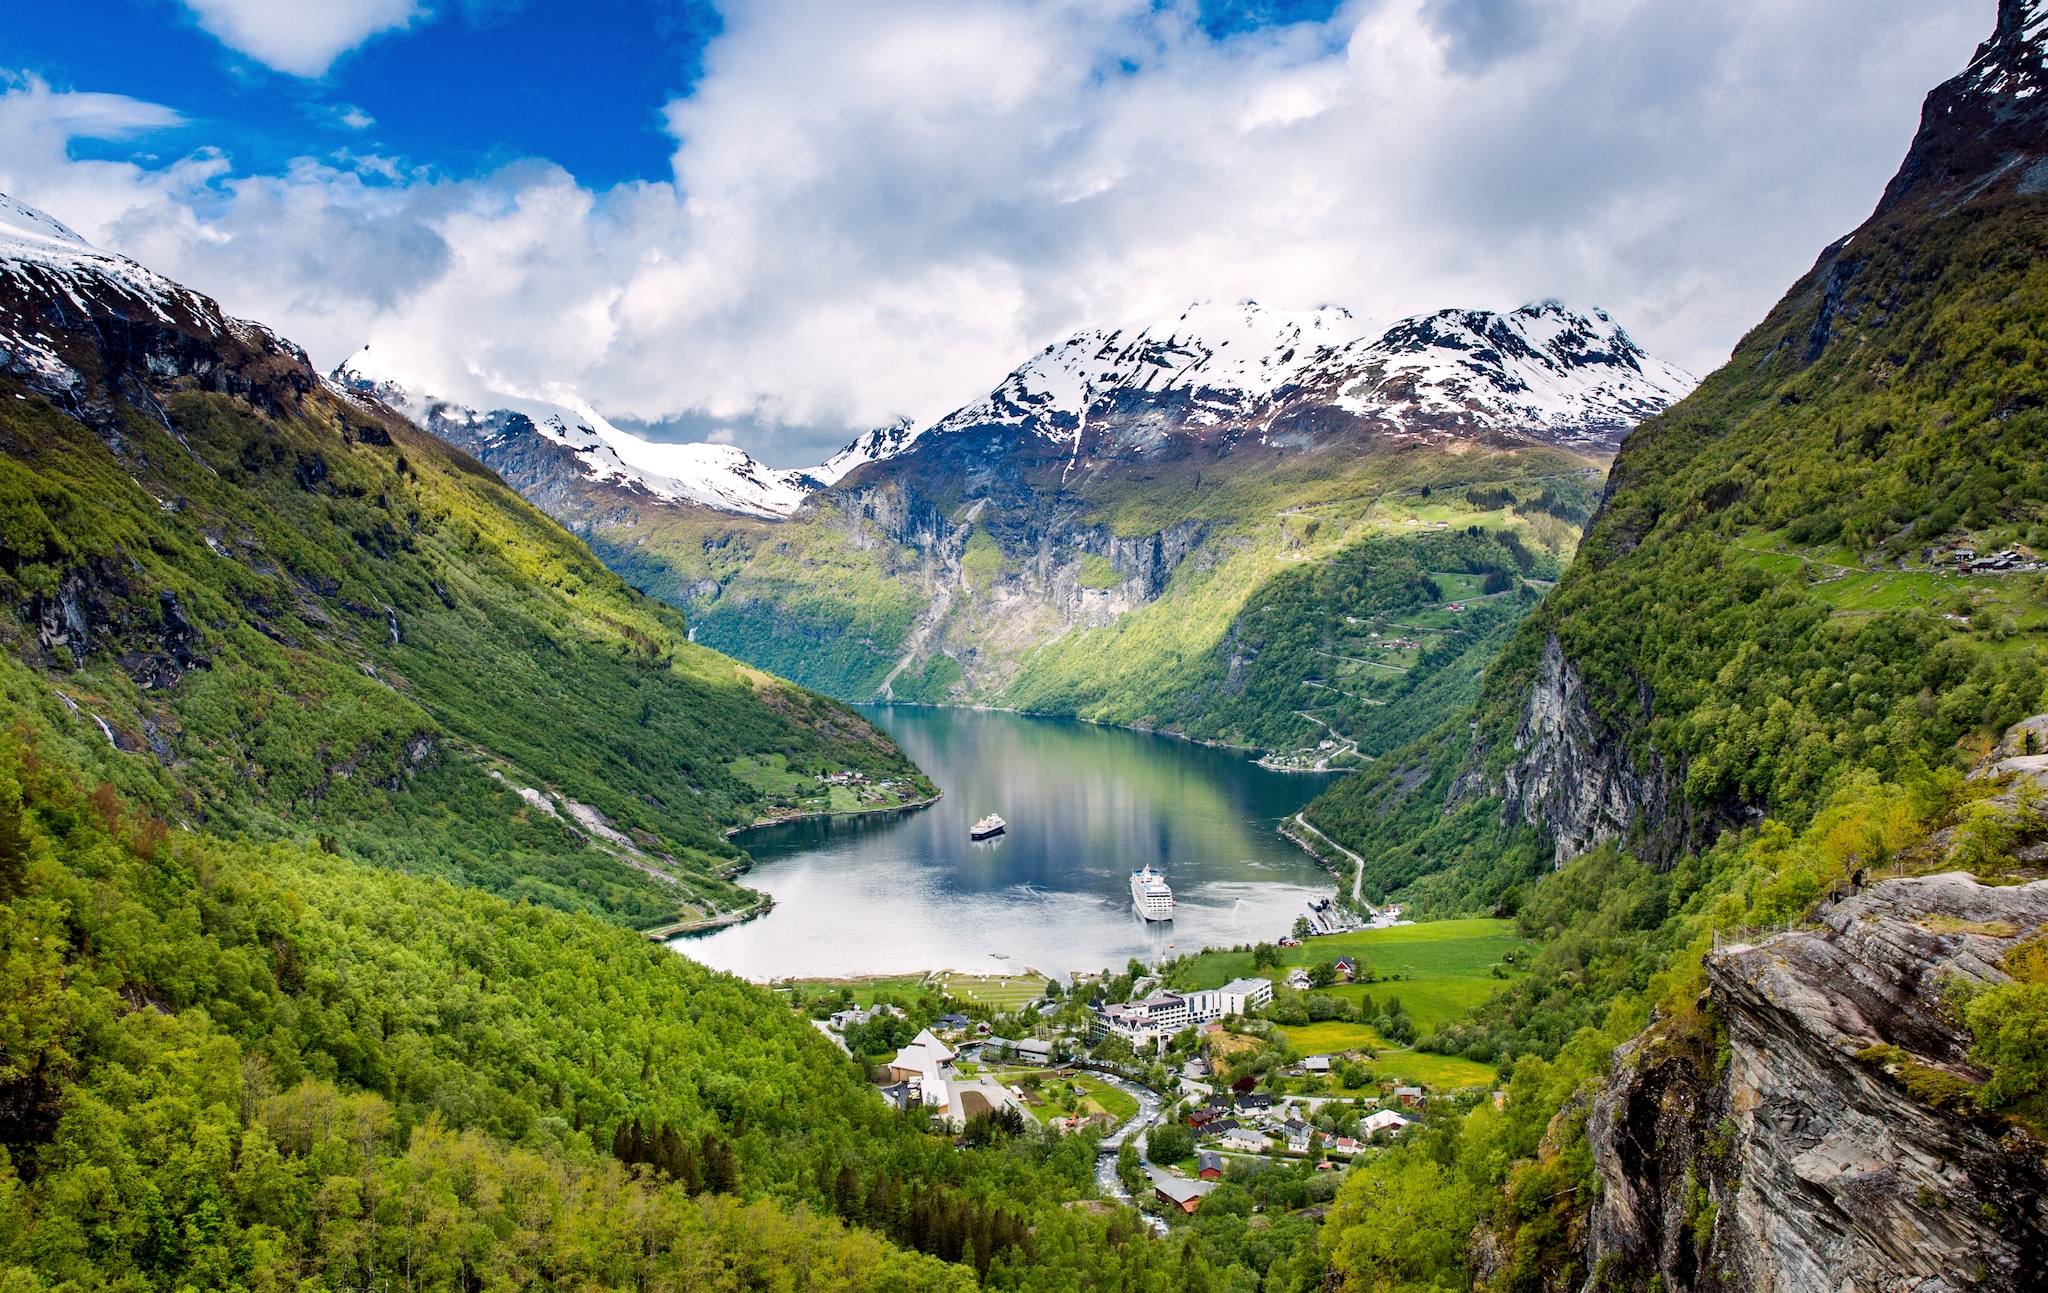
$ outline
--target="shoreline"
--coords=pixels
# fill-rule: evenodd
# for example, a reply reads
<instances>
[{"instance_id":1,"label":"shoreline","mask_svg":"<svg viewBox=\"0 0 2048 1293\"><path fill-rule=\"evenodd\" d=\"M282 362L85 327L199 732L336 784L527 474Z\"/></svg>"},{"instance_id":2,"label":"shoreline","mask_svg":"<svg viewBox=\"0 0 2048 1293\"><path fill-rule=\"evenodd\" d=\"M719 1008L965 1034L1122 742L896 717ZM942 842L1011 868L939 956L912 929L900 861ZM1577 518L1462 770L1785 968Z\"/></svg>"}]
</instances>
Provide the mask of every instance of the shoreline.
<instances>
[{"instance_id":1,"label":"shoreline","mask_svg":"<svg viewBox=\"0 0 2048 1293\"><path fill-rule=\"evenodd\" d=\"M888 813L909 812L926 808L938 802L945 793L942 788L935 794L926 798L901 804L876 806L853 810L825 810L791 814L787 816L768 818L726 829L722 836L730 841L745 832L822 818L857 817Z\"/></svg>"},{"instance_id":2,"label":"shoreline","mask_svg":"<svg viewBox=\"0 0 2048 1293\"><path fill-rule=\"evenodd\" d=\"M1264 759L1279 752L1268 747L1204 739L1171 730L1086 718L1078 715L1026 710L1014 707L983 704L944 704L916 701L870 700L848 703L858 706L875 706L937 708L1012 714L1016 716L1072 722L1157 736L1208 748L1260 754L1261 758L1252 761L1265 768ZM1358 769L1295 769L1268 767L1274 771L1295 771L1326 775L1336 775Z\"/></svg>"},{"instance_id":3,"label":"shoreline","mask_svg":"<svg viewBox=\"0 0 2048 1293\"><path fill-rule=\"evenodd\" d=\"M766 898L739 910L713 917L705 917L694 920L673 922L642 931L643 936L651 941L665 944L671 940L705 934L720 929L748 922L773 910L776 901L771 897Z\"/></svg>"}]
</instances>

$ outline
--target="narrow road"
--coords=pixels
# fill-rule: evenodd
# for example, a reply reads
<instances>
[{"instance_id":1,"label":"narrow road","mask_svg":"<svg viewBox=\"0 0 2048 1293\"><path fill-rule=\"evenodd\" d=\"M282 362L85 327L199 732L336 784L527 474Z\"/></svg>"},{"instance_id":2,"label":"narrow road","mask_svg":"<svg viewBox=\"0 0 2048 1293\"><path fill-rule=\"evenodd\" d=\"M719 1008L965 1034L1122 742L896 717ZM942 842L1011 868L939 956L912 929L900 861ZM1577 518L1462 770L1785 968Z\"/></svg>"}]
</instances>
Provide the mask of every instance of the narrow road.
<instances>
[{"instance_id":1,"label":"narrow road","mask_svg":"<svg viewBox=\"0 0 2048 1293\"><path fill-rule=\"evenodd\" d=\"M1354 886L1353 901L1377 913L1378 909L1362 899L1363 858L1332 840L1325 834L1306 821L1304 814L1298 812L1293 819L1295 823L1353 861L1354 865Z\"/></svg>"}]
</instances>

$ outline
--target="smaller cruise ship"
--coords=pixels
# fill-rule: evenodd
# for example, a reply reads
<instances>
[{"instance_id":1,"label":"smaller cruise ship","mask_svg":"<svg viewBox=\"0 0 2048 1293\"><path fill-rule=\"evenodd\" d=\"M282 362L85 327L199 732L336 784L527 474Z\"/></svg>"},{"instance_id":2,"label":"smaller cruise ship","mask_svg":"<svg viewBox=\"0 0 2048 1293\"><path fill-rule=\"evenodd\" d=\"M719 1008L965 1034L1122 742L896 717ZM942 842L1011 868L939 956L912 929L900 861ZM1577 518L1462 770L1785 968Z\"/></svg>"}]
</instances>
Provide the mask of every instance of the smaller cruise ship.
<instances>
[{"instance_id":1,"label":"smaller cruise ship","mask_svg":"<svg viewBox=\"0 0 2048 1293\"><path fill-rule=\"evenodd\" d=\"M992 813L973 824L970 829L970 840L980 841L1004 834L1008 825L1002 817Z\"/></svg>"},{"instance_id":2,"label":"smaller cruise ship","mask_svg":"<svg viewBox=\"0 0 2048 1293\"><path fill-rule=\"evenodd\" d=\"M1139 913L1148 922L1168 921L1172 919L1175 911L1175 898L1162 873L1149 865L1131 874L1131 889L1134 902Z\"/></svg>"}]
</instances>

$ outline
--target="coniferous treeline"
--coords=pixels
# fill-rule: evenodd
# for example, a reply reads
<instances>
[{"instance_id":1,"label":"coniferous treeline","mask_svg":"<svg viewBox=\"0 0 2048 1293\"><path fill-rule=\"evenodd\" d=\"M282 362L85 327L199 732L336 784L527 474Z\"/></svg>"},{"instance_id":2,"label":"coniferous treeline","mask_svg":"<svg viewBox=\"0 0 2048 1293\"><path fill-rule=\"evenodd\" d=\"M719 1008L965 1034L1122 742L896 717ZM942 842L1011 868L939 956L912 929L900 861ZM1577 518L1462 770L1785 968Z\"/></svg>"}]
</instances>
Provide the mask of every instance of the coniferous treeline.
<instances>
[{"instance_id":1,"label":"coniferous treeline","mask_svg":"<svg viewBox=\"0 0 2048 1293\"><path fill-rule=\"evenodd\" d=\"M624 1165L644 1165L684 1188L691 1196L701 1192L732 1193L739 1187L741 1177L738 1161L729 1141L707 1129L695 1143L666 1122L650 1133L637 1117L620 1123L612 1139L612 1156Z\"/></svg>"},{"instance_id":2,"label":"coniferous treeline","mask_svg":"<svg viewBox=\"0 0 2048 1293\"><path fill-rule=\"evenodd\" d=\"M824 1185L835 1213L847 1222L877 1230L902 1246L952 1262L965 1263L985 1277L995 1256L1008 1250L1015 1265L1032 1265L1038 1260L1029 1225L1022 1213L969 1196L944 1185L910 1181L879 1168L864 1181L855 1166L843 1163Z\"/></svg>"}]
</instances>

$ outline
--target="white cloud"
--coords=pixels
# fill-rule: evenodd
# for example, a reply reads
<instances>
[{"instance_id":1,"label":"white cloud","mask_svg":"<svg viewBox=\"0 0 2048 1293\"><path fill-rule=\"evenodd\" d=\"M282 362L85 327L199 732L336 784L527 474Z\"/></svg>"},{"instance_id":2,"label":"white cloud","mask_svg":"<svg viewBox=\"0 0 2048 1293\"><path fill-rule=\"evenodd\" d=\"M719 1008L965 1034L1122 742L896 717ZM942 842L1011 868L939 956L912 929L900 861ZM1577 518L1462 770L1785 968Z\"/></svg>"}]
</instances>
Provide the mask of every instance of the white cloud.
<instances>
[{"instance_id":1,"label":"white cloud","mask_svg":"<svg viewBox=\"0 0 2048 1293\"><path fill-rule=\"evenodd\" d=\"M306 78L323 76L336 58L378 32L406 26L422 12L415 0L184 0L203 28L224 44L279 71Z\"/></svg>"},{"instance_id":2,"label":"white cloud","mask_svg":"<svg viewBox=\"0 0 2048 1293\"><path fill-rule=\"evenodd\" d=\"M59 139L80 138L103 140L119 140L185 123L182 115L170 108L118 94L81 92L53 94L42 79L32 75L25 77L0 99L0 122L13 129L44 131Z\"/></svg>"},{"instance_id":3,"label":"white cloud","mask_svg":"<svg viewBox=\"0 0 2048 1293\"><path fill-rule=\"evenodd\" d=\"M282 329L330 364L368 343L406 377L456 399L572 387L614 420L712 427L781 466L817 460L832 440L903 414L927 421L987 389L1030 350L1076 327L1170 316L1192 298L1253 299L1281 307L1337 303L1377 319L1454 304L1507 307L1545 295L1608 308L1654 351L1697 371L1712 369L1826 243L1861 220L1904 153L1925 90L1960 68L1991 23L1989 0L1727 0L1706 7L1647 0L1358 0L1331 22L1211 42L1182 10L1138 0L754 0L730 7L694 95L670 105L675 179L589 192L556 166L528 162L468 183L431 179L388 157L302 162L284 175L232 176L210 155L159 172L69 160L61 142L70 98L31 88L0 97L0 187Z\"/></svg>"}]
</instances>

